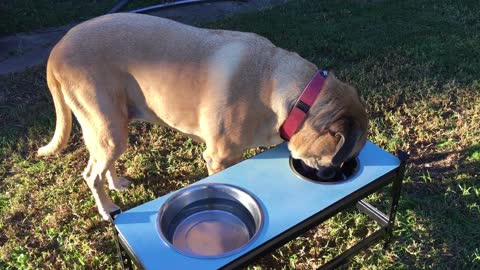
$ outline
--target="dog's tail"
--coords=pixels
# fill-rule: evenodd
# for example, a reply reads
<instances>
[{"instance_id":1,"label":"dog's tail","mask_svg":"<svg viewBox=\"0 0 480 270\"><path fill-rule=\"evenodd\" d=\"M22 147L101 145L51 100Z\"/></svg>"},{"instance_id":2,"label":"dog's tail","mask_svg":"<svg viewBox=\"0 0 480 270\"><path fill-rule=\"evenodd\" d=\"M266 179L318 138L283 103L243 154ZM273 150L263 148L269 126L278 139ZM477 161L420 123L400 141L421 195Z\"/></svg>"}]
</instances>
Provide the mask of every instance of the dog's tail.
<instances>
[{"instance_id":1,"label":"dog's tail","mask_svg":"<svg viewBox=\"0 0 480 270\"><path fill-rule=\"evenodd\" d=\"M65 102L60 83L58 82L53 73L51 66L47 64L47 80L48 86L52 96L55 108L56 116L56 126L54 135L51 141L45 146L39 148L38 153L39 156L44 156L53 154L59 151L66 146L71 131L72 125L72 114L71 110Z\"/></svg>"}]
</instances>

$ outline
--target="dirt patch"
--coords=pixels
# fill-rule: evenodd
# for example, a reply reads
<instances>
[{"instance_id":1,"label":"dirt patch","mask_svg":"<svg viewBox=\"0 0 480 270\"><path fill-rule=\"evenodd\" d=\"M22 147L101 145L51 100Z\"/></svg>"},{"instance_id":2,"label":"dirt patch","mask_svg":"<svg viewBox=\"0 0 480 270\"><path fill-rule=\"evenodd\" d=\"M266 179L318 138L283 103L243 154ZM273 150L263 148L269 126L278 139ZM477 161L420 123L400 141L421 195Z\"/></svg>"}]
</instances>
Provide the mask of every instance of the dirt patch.
<instances>
[{"instance_id":1,"label":"dirt patch","mask_svg":"<svg viewBox=\"0 0 480 270\"><path fill-rule=\"evenodd\" d=\"M45 63L51 50L58 40L72 27L77 24L47 29L41 32L31 33L21 33L10 36L0 38L0 75L22 71L27 68L40 65ZM150 11L146 14L172 19L183 23L192 24L207 21L217 20L238 13L256 11L270 8L275 5L287 2L287 0L265 0L243 1L228 1L210 2L199 4L174 7Z\"/></svg>"}]
</instances>

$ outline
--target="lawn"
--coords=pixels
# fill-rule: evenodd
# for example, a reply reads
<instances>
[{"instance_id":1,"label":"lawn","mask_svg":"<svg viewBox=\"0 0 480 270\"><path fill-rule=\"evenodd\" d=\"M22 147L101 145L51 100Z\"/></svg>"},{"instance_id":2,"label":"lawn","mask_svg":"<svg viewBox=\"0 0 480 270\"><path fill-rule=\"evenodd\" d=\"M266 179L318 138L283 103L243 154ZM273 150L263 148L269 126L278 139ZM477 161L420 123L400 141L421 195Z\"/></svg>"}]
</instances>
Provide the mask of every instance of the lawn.
<instances>
[{"instance_id":1,"label":"lawn","mask_svg":"<svg viewBox=\"0 0 480 270\"><path fill-rule=\"evenodd\" d=\"M480 6L477 1L432 0L376 1L324 1L298 0L266 11L238 16L206 25L210 27L255 32L270 39L279 46L296 52L318 65L333 70L339 78L358 87L366 100L370 119L369 140L392 152L400 148L411 154L399 209L394 239L389 250L378 244L354 257L344 269L480 269L480 51ZM54 110L45 80L45 67L41 67L0 78L0 269L119 269L112 230L99 216L89 189L80 174L87 161L87 154L77 124L74 128L68 148L59 156L39 159L35 151L51 139L55 122ZM133 186L123 193L111 192L114 201L125 210L191 183L208 175L200 155L204 147L168 129L142 123L130 125L130 142L128 150L117 164L118 171L132 179ZM250 269L314 269L376 228L365 216L352 209L335 217L252 264ZM372 203L382 208L385 204L386 191L370 197ZM246 154L252 155L257 149Z\"/></svg>"},{"instance_id":2,"label":"lawn","mask_svg":"<svg viewBox=\"0 0 480 270\"><path fill-rule=\"evenodd\" d=\"M0 36L19 32L23 32L40 29L46 27L58 26L74 22L78 22L99 15L104 14L113 8L120 0L84 0L80 1L64 0L24 0L20 1L14 0L2 0L0 3ZM167 2L171 2L174 0L135 0L128 3L119 11L126 11L145 6Z\"/></svg>"}]
</instances>

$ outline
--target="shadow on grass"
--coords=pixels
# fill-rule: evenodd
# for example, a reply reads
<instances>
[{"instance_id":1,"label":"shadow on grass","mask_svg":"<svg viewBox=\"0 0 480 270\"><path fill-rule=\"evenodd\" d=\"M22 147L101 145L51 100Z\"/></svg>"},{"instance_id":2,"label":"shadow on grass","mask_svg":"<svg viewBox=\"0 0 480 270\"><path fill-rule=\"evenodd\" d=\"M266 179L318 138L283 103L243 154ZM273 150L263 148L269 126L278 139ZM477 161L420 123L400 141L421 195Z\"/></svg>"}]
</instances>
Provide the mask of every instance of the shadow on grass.
<instances>
[{"instance_id":1,"label":"shadow on grass","mask_svg":"<svg viewBox=\"0 0 480 270\"><path fill-rule=\"evenodd\" d=\"M478 204L480 196L480 160L470 158L480 150L479 144L459 150L432 152L425 156L413 156L410 161L410 167L407 173L397 216L397 224L395 241L390 247L398 256L397 264L416 268L451 269L470 269L479 258L475 258L480 242L480 208ZM372 260L379 260L382 255L371 252ZM415 254L408 252L408 247L415 246Z\"/></svg>"}]
</instances>

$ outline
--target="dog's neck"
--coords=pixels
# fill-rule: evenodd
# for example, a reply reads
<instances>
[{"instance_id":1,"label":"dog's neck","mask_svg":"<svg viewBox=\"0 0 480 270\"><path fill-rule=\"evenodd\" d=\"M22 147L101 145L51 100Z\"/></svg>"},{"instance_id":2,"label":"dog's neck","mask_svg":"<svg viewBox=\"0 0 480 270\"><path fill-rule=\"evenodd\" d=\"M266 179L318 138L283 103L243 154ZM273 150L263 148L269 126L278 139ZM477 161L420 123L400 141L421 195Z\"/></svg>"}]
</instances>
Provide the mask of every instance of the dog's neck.
<instances>
[{"instance_id":1,"label":"dog's neck","mask_svg":"<svg viewBox=\"0 0 480 270\"><path fill-rule=\"evenodd\" d=\"M303 59L304 65L297 65L292 70L292 66L287 64L289 61L289 57L300 57L294 53L289 53L288 57L282 60L275 70L274 75L274 87L271 99L271 105L273 110L277 116L277 121L275 126L275 130L278 131L288 115L295 102L299 97L318 69L315 65ZM289 70L282 70L286 68Z\"/></svg>"}]
</instances>

